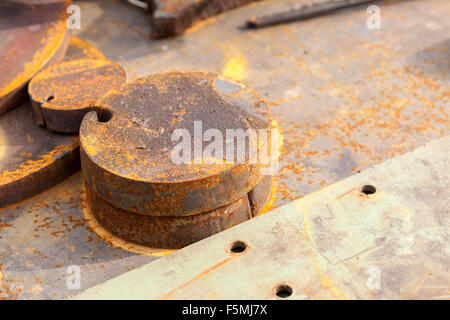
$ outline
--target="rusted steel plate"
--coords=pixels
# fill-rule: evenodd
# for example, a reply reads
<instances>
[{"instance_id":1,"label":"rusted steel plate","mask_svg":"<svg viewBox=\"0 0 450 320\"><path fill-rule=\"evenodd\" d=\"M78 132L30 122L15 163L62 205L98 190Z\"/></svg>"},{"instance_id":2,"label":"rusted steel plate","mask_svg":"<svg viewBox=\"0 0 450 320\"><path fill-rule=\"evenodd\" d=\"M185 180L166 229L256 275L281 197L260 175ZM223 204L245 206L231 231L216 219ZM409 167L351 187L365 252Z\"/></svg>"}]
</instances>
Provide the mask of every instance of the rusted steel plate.
<instances>
[{"instance_id":1,"label":"rusted steel plate","mask_svg":"<svg viewBox=\"0 0 450 320\"><path fill-rule=\"evenodd\" d=\"M72 133L78 132L83 117L88 112L96 109L96 102L108 92L111 90L118 90L126 81L126 73L120 66L113 62L103 59L76 59L78 60L64 61L45 69L37 74L30 82L28 87L28 91L37 123L55 132Z\"/></svg>"},{"instance_id":2,"label":"rusted steel plate","mask_svg":"<svg viewBox=\"0 0 450 320\"><path fill-rule=\"evenodd\" d=\"M174 0L155 0L151 2L150 7L155 9L152 16L152 22L151 37L158 38L173 36L181 33L196 22L230 9L252 2L253 0Z\"/></svg>"},{"instance_id":3,"label":"rusted steel plate","mask_svg":"<svg viewBox=\"0 0 450 320\"><path fill-rule=\"evenodd\" d=\"M26 97L25 87L30 78L43 67L62 59L67 48L69 39L69 34L66 27L67 7L71 2L67 0L41 1L25 0L21 1L0 1L0 115L24 101Z\"/></svg>"},{"instance_id":4,"label":"rusted steel plate","mask_svg":"<svg viewBox=\"0 0 450 320\"><path fill-rule=\"evenodd\" d=\"M188 216L172 217L143 215L126 211L118 208L103 199L94 192L86 185L87 200L90 210L100 224L108 231L122 239L138 244L157 248L174 249L181 248L198 241L248 220L252 218L248 197L246 196L242 197L230 204L212 211Z\"/></svg>"},{"instance_id":5,"label":"rusted steel plate","mask_svg":"<svg viewBox=\"0 0 450 320\"><path fill-rule=\"evenodd\" d=\"M106 59L100 50L99 50L93 45L87 41L86 41L74 36L70 37L69 45L65 54L63 61L81 59Z\"/></svg>"},{"instance_id":6,"label":"rusted steel plate","mask_svg":"<svg viewBox=\"0 0 450 320\"><path fill-rule=\"evenodd\" d=\"M247 194L262 178L261 163L250 161L262 143L249 140L245 146L243 161L226 162L227 152L208 159L196 150L203 149L210 143L202 139L202 133L210 129L216 129L225 141L227 129L258 130L268 130L271 126L270 115L265 104L256 93L243 84L214 74L199 72L174 72L150 76L128 83L118 92L110 93L98 103L103 112L99 120L95 112L88 113L83 120L80 130L81 154L83 172L88 186L108 202L124 210L144 214L173 216L195 214L210 211L230 203ZM186 154L191 153L186 162L174 162L171 151L181 143L188 141ZM237 160L238 141L227 144L232 147L231 154ZM174 130L183 130L187 137L172 139Z\"/></svg>"},{"instance_id":7,"label":"rusted steel plate","mask_svg":"<svg viewBox=\"0 0 450 320\"><path fill-rule=\"evenodd\" d=\"M450 164L450 135L432 142L410 153L394 158L307 196L188 247L144 266L126 273L88 290L75 299L283 299L276 294L282 288L288 288L290 294L280 295L289 299L448 299L450 287L450 233L450 172L448 168ZM237 242L246 249L240 254L233 254L227 249ZM368 196L360 191L362 185L372 185L377 190Z\"/></svg>"},{"instance_id":8,"label":"rusted steel plate","mask_svg":"<svg viewBox=\"0 0 450 320\"><path fill-rule=\"evenodd\" d=\"M75 172L80 168L79 151L79 140L77 136L56 134L36 125L34 121L31 105L28 102L0 117L0 207L14 203L32 196L60 182Z\"/></svg>"}]
</instances>

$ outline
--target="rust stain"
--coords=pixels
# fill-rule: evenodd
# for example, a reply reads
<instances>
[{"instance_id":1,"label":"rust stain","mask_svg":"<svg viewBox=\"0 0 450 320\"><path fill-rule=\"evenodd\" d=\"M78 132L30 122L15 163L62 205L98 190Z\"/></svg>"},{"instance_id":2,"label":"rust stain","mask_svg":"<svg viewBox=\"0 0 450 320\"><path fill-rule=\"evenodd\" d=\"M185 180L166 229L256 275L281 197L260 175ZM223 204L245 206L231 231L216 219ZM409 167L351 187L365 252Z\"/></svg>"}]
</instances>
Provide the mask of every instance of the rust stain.
<instances>
[{"instance_id":1,"label":"rust stain","mask_svg":"<svg viewBox=\"0 0 450 320\"><path fill-rule=\"evenodd\" d=\"M174 295L174 294L190 285L192 283L206 276L212 272L213 271L219 268L234 258L238 256L237 255L233 255L233 256L228 257L208 268L204 270L188 281L179 286L168 293L158 298L157 300L164 300L169 298L169 297Z\"/></svg>"},{"instance_id":2,"label":"rust stain","mask_svg":"<svg viewBox=\"0 0 450 320\"><path fill-rule=\"evenodd\" d=\"M44 168L54 162L54 159L59 157L64 154L73 150L77 143L78 138L74 138L74 145L67 145L63 144L56 147L49 152L40 156L40 158L36 160L29 160L23 163L21 163L17 169L11 171L5 170L0 175L0 184L6 184L16 180L20 179L40 170Z\"/></svg>"},{"instance_id":3,"label":"rust stain","mask_svg":"<svg viewBox=\"0 0 450 320\"><path fill-rule=\"evenodd\" d=\"M23 71L20 73L4 87L0 89L0 96L5 95L20 87L34 74L41 68L42 64L46 62L55 52L62 42L67 31L66 20L67 15L64 9L59 16L59 21L55 22L53 26L49 28L44 38L45 40L45 45L40 50L36 52L31 60L23 65ZM67 6L71 1L65 1Z\"/></svg>"}]
</instances>

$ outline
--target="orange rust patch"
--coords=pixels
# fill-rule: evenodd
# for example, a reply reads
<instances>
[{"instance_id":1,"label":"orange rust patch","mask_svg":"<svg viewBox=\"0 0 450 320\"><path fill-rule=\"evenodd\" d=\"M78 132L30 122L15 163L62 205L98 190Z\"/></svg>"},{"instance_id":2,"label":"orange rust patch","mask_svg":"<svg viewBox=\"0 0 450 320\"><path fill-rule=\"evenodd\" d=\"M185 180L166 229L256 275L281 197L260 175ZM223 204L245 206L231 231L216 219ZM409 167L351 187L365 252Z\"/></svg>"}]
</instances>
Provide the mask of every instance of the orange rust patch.
<instances>
[{"instance_id":1,"label":"orange rust patch","mask_svg":"<svg viewBox=\"0 0 450 320\"><path fill-rule=\"evenodd\" d=\"M40 170L52 164L55 158L59 157L65 153L73 150L74 146L68 145L59 145L49 152L40 156L40 158L36 160L29 160L23 163L21 163L17 169L11 171L5 170L0 175L0 184L5 184L22 178ZM77 142L78 138L74 138L74 145L78 144Z\"/></svg>"},{"instance_id":2,"label":"orange rust patch","mask_svg":"<svg viewBox=\"0 0 450 320\"><path fill-rule=\"evenodd\" d=\"M36 52L31 60L23 65L23 71L18 74L5 86L0 89L0 96L5 95L20 87L34 74L40 69L45 62L47 62L61 44L67 31L66 22L67 14L64 8L59 15L59 20L55 22L53 26L49 28L46 34L43 38L42 42L45 43L41 49ZM66 5L71 1L65 1Z\"/></svg>"}]
</instances>

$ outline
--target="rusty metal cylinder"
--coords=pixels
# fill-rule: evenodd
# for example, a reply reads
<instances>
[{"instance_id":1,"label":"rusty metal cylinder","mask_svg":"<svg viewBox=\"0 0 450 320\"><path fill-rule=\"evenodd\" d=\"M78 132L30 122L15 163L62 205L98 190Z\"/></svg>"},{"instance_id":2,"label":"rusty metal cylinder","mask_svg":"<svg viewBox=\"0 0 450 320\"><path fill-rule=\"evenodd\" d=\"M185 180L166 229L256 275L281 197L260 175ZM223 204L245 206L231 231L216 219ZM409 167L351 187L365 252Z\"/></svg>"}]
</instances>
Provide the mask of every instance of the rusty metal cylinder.
<instances>
[{"instance_id":1,"label":"rusty metal cylinder","mask_svg":"<svg viewBox=\"0 0 450 320\"><path fill-rule=\"evenodd\" d=\"M264 179L263 166L258 160L258 152L267 143L253 134L262 131L270 134L271 118L267 107L259 95L242 83L212 73L198 72L170 72L145 77L126 84L119 90L111 91L96 104L96 112L89 112L83 119L80 129L80 153L89 206L100 223L113 234L136 243L164 248L181 247L249 219L261 207L270 194L271 184L267 180L260 185L265 191L253 192L254 203L249 200L249 194ZM231 130L235 135L229 138Z\"/></svg>"}]
</instances>

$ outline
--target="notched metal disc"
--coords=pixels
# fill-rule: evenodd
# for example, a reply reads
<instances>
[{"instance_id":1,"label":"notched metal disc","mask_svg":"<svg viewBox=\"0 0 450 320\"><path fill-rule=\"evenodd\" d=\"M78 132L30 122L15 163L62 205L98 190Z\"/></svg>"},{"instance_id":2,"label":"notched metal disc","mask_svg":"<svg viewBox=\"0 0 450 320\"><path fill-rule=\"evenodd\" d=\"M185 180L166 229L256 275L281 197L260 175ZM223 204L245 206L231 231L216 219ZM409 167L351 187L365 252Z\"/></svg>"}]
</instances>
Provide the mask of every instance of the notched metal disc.
<instances>
[{"instance_id":1,"label":"notched metal disc","mask_svg":"<svg viewBox=\"0 0 450 320\"><path fill-rule=\"evenodd\" d=\"M96 102L110 90L117 90L126 82L126 74L124 70L114 62L102 59L76 59L78 60L64 61L43 70L31 80L28 88L28 92L33 106L36 120L39 125L45 126L50 130L57 132L72 133L78 132L83 116L88 112L96 109Z\"/></svg>"},{"instance_id":2,"label":"notched metal disc","mask_svg":"<svg viewBox=\"0 0 450 320\"><path fill-rule=\"evenodd\" d=\"M0 117L0 207L18 202L47 189L68 177L80 168L79 151L79 140L77 136L53 133L35 124L30 104L26 103Z\"/></svg>"},{"instance_id":3,"label":"notched metal disc","mask_svg":"<svg viewBox=\"0 0 450 320\"><path fill-rule=\"evenodd\" d=\"M68 45L69 35L66 25L67 15L66 10L71 1L65 0L43 1L23 0L19 1L0 1L0 115L26 100L26 83L44 66L60 61L63 57Z\"/></svg>"},{"instance_id":4,"label":"notched metal disc","mask_svg":"<svg viewBox=\"0 0 450 320\"><path fill-rule=\"evenodd\" d=\"M80 129L82 167L86 182L94 191L111 204L124 210L147 215L160 215L171 216L190 215L210 211L230 203L247 194L262 179L260 163L248 161L259 147L259 141L247 140L244 161L226 162L227 130L269 130L271 123L267 107L256 93L243 84L211 73L195 72L172 72L145 77L126 84L121 91L108 94L98 103L101 108L110 112L110 117L101 117L100 122L95 113L86 114ZM222 155L213 154L210 158L197 151L199 146L204 151L211 142L202 139L202 134L211 129L223 137ZM187 161L179 162L173 160L174 151L187 139L190 156ZM238 141L231 150L236 158ZM185 137L181 138L173 132L182 133Z\"/></svg>"}]
</instances>

